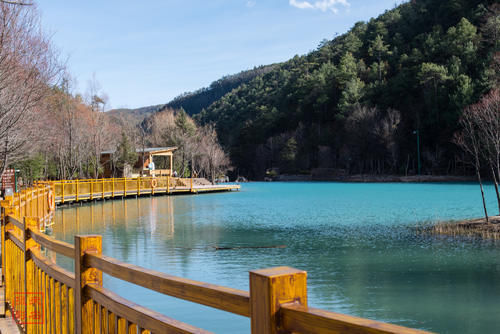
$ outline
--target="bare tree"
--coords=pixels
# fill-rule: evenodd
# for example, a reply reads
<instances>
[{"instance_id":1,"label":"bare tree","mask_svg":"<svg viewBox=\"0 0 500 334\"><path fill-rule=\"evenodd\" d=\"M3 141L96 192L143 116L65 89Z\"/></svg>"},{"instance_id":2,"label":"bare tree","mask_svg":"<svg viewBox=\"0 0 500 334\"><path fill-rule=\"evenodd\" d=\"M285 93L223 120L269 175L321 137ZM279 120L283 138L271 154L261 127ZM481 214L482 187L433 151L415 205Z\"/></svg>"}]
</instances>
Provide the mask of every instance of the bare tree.
<instances>
[{"instance_id":1,"label":"bare tree","mask_svg":"<svg viewBox=\"0 0 500 334\"><path fill-rule=\"evenodd\" d=\"M401 116L400 112L394 109L389 108L386 113L385 117L381 118L374 126L374 130L380 140L387 150L390 156L391 165L391 169L394 170L396 169L398 158L398 149L397 145L396 132L399 125L401 121Z\"/></svg>"},{"instance_id":2,"label":"bare tree","mask_svg":"<svg viewBox=\"0 0 500 334\"><path fill-rule=\"evenodd\" d=\"M475 121L481 134L480 139L482 148L481 152L485 161L489 164L490 171L494 182L496 193L499 212L500 212L500 195L498 186L498 182L500 177L500 89L495 89L485 96L476 104L469 107L473 112L476 117Z\"/></svg>"},{"instance_id":3,"label":"bare tree","mask_svg":"<svg viewBox=\"0 0 500 334\"><path fill-rule=\"evenodd\" d=\"M223 150L218 141L217 134L214 127L211 125L207 125L201 129L200 142L200 148L202 155L202 165L207 172L210 176L210 180L214 185L215 180L219 173L223 172L229 167L230 161L227 155Z\"/></svg>"},{"instance_id":4,"label":"bare tree","mask_svg":"<svg viewBox=\"0 0 500 334\"><path fill-rule=\"evenodd\" d=\"M192 164L193 158L198 147L194 143L197 139L197 127L193 120L182 110L175 111L170 108L154 115L151 119L149 127L151 135L150 137L152 145L161 145L174 146L178 148L174 154L175 169L179 171L179 175L185 175Z\"/></svg>"},{"instance_id":5,"label":"bare tree","mask_svg":"<svg viewBox=\"0 0 500 334\"><path fill-rule=\"evenodd\" d=\"M106 141L107 127L107 119L104 114L105 108L107 101L107 95L101 91L101 87L94 74L88 84L86 100L87 103L90 107L90 124L89 133L91 137L90 140L90 152L88 166L92 166L92 173L95 178L98 178L100 167L100 155L103 149L104 144Z\"/></svg>"},{"instance_id":6,"label":"bare tree","mask_svg":"<svg viewBox=\"0 0 500 334\"><path fill-rule=\"evenodd\" d=\"M479 130L477 124L478 115L477 114L477 110L471 107L466 107L459 122L462 127L462 131L455 134L454 138L454 142L464 150L468 154L472 157L472 165L474 166L480 187L485 217L487 224L489 221L481 175L481 142Z\"/></svg>"},{"instance_id":7,"label":"bare tree","mask_svg":"<svg viewBox=\"0 0 500 334\"><path fill-rule=\"evenodd\" d=\"M0 175L9 164L9 159L16 157L23 151L29 138L29 132L26 127L27 122L42 100L49 92L48 85L54 83L61 71L57 56L49 40L41 30L39 18L35 6L13 6L13 4L19 5L24 3L11 1L1 1L0 6L0 144Z\"/></svg>"},{"instance_id":8,"label":"bare tree","mask_svg":"<svg viewBox=\"0 0 500 334\"><path fill-rule=\"evenodd\" d=\"M34 4L31 2L18 1L0 0L0 3L12 5L19 6L31 6Z\"/></svg>"}]
</instances>

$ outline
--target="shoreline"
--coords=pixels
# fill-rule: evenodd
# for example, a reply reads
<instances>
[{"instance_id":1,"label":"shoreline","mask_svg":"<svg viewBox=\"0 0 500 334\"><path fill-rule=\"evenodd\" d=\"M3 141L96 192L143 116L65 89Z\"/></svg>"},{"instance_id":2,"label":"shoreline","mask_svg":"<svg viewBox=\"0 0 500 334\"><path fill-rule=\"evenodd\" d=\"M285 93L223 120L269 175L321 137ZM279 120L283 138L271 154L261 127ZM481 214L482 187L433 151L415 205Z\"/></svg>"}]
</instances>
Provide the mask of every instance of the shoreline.
<instances>
[{"instance_id":1,"label":"shoreline","mask_svg":"<svg viewBox=\"0 0 500 334\"><path fill-rule=\"evenodd\" d=\"M485 217L479 218L475 218L456 221L449 221L436 223L432 226L425 229L425 232L436 235L459 236L465 236L480 237L484 239L500 239L500 215L495 216L489 216L489 223L486 223Z\"/></svg>"},{"instance_id":2,"label":"shoreline","mask_svg":"<svg viewBox=\"0 0 500 334\"><path fill-rule=\"evenodd\" d=\"M414 175L410 176L388 175L357 174L351 175L326 176L309 174L305 175L294 175L284 174L272 178L268 177L262 181L276 182L309 181L319 181L363 183L425 183L470 182L476 182L475 177L461 176L435 175Z\"/></svg>"}]
</instances>

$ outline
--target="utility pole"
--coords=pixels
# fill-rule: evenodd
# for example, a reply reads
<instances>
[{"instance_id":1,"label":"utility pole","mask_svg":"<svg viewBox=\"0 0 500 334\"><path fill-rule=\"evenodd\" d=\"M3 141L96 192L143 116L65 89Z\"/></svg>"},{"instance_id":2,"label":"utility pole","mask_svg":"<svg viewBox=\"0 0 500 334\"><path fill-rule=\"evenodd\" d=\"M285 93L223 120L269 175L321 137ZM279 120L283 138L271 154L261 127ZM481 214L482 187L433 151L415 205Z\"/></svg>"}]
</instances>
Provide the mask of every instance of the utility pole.
<instances>
[{"instance_id":1,"label":"utility pole","mask_svg":"<svg viewBox=\"0 0 500 334\"><path fill-rule=\"evenodd\" d=\"M413 131L413 134L416 134L417 146L417 157L418 171L418 175L421 175L421 166L420 149L420 142L419 135L419 131L418 129Z\"/></svg>"}]
</instances>

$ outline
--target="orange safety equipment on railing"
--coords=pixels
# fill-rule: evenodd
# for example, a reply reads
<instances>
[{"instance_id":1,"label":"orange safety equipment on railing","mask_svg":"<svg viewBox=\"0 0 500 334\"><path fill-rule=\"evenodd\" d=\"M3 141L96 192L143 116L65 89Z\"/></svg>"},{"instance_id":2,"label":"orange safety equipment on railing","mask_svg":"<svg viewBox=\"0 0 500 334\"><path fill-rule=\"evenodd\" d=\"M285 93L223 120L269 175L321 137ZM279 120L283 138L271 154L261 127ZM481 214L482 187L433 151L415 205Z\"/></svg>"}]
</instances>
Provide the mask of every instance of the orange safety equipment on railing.
<instances>
[{"instance_id":1,"label":"orange safety equipment on railing","mask_svg":"<svg viewBox=\"0 0 500 334\"><path fill-rule=\"evenodd\" d=\"M158 183L157 179L153 178L152 180L151 178L151 186L152 188L156 188L158 185Z\"/></svg>"},{"instance_id":2,"label":"orange safety equipment on railing","mask_svg":"<svg viewBox=\"0 0 500 334\"><path fill-rule=\"evenodd\" d=\"M55 197L53 192L51 191L49 191L47 199L49 208L52 211L56 210L55 209Z\"/></svg>"}]
</instances>

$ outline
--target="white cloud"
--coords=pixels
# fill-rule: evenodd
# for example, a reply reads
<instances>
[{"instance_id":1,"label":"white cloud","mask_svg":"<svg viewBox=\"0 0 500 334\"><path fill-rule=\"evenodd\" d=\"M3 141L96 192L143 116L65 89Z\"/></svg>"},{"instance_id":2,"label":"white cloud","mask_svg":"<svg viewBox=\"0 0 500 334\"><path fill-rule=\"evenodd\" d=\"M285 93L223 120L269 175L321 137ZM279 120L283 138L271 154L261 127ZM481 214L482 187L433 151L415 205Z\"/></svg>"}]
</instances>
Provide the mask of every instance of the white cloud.
<instances>
[{"instance_id":1,"label":"white cloud","mask_svg":"<svg viewBox=\"0 0 500 334\"><path fill-rule=\"evenodd\" d=\"M337 5L341 5L345 7L351 6L347 0L321 0L313 2L307 1L289 0L289 4L294 7L301 9L316 9L325 12L329 10L334 13L338 13Z\"/></svg>"},{"instance_id":2,"label":"white cloud","mask_svg":"<svg viewBox=\"0 0 500 334\"><path fill-rule=\"evenodd\" d=\"M289 0L289 4L294 7L302 9L313 9L314 7L307 1L301 1L293 0Z\"/></svg>"}]
</instances>

